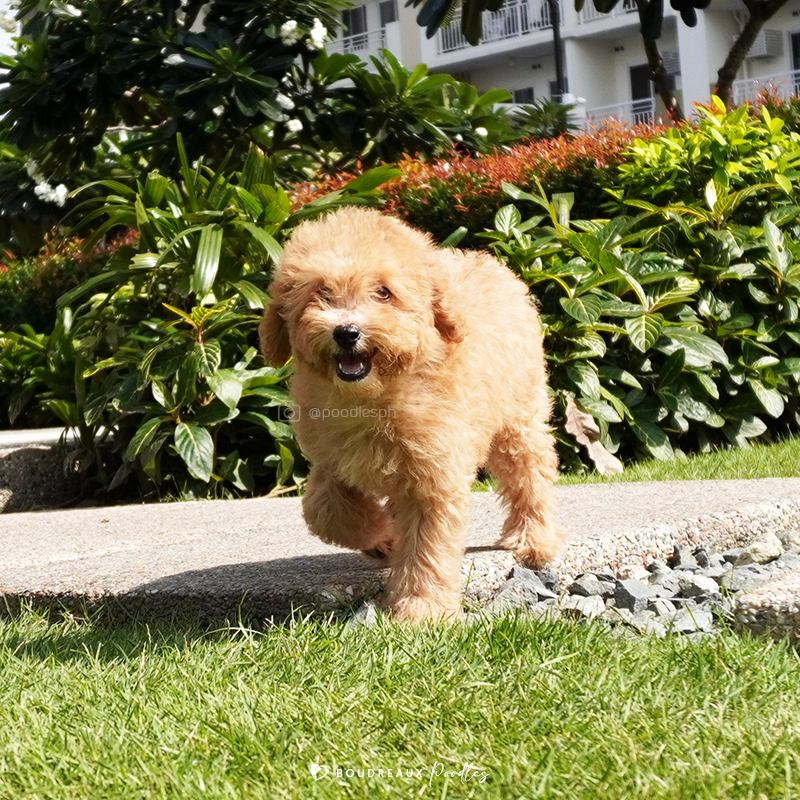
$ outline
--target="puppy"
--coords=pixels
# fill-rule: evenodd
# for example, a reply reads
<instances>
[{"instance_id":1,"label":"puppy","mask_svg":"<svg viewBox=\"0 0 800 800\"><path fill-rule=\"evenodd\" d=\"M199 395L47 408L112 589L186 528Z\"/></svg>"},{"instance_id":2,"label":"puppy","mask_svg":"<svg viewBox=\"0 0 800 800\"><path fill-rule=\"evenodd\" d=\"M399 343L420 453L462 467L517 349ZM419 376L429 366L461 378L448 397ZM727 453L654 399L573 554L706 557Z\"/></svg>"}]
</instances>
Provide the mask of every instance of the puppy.
<instances>
[{"instance_id":1,"label":"puppy","mask_svg":"<svg viewBox=\"0 0 800 800\"><path fill-rule=\"evenodd\" d=\"M391 567L386 604L397 618L425 619L455 616L460 610L460 569L472 482L483 465L494 475L509 513L499 545L510 550L526 565L538 567L559 554L563 537L554 524L552 484L558 474L554 440L547 423L550 410L540 324L526 285L489 255L436 248L429 237L378 211L350 207L298 227L286 247L270 288L272 298L259 329L265 360L276 366L295 359L290 392L297 409L292 425L311 466L302 503L309 530L323 540L381 558Z\"/></svg>"}]
</instances>

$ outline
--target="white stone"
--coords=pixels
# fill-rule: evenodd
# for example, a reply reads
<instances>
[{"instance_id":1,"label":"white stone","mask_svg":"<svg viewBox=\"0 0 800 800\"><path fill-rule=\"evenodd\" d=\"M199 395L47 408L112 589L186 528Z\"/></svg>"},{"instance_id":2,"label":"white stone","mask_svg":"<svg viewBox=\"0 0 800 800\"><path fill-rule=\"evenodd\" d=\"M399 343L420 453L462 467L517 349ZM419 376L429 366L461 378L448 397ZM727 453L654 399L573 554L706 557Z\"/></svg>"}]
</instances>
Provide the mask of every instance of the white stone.
<instances>
[{"instance_id":1,"label":"white stone","mask_svg":"<svg viewBox=\"0 0 800 800\"><path fill-rule=\"evenodd\" d=\"M778 532L777 537L782 543L784 550L794 553L800 553L800 529L793 528L791 529L783 530Z\"/></svg>"},{"instance_id":2,"label":"white stone","mask_svg":"<svg viewBox=\"0 0 800 800\"><path fill-rule=\"evenodd\" d=\"M740 566L748 564L765 564L778 558L783 553L783 546L779 538L773 532L768 532L760 535L749 545L745 548L739 556L736 562L736 566Z\"/></svg>"}]
</instances>

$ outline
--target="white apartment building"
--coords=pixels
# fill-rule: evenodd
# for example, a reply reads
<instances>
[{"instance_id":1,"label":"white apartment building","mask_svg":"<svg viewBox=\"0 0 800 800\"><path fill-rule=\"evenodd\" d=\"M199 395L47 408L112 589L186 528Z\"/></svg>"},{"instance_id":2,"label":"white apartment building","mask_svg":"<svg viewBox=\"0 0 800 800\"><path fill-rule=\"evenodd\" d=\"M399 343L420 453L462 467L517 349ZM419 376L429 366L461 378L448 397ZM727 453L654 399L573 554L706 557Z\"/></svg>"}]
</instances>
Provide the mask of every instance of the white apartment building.
<instances>
[{"instance_id":1,"label":"white apartment building","mask_svg":"<svg viewBox=\"0 0 800 800\"><path fill-rule=\"evenodd\" d=\"M471 47L461 35L459 14L430 40L416 23L417 9L406 8L401 0L355 0L357 7L343 13L344 32L327 49L359 54L364 60L385 46L409 68L422 61L434 72L446 72L474 84L482 92L496 87L510 90L516 103L527 103L556 94L553 32L547 0L507 0L501 11L484 14L482 43ZM560 0L564 66L569 101L578 103L579 115L590 124L610 117L626 122L648 121L665 116L664 109L653 94L634 0L621 0L611 14L598 14L589 0L580 14L574 10L573 0ZM693 102L707 102L725 58L747 15L742 0L713 0L708 9L698 12L698 26L689 29L667 3L659 48L685 114L691 113ZM791 0L765 26L747 58L734 86L735 101L754 100L763 86L771 86L784 96L800 90L800 0Z\"/></svg>"}]
</instances>

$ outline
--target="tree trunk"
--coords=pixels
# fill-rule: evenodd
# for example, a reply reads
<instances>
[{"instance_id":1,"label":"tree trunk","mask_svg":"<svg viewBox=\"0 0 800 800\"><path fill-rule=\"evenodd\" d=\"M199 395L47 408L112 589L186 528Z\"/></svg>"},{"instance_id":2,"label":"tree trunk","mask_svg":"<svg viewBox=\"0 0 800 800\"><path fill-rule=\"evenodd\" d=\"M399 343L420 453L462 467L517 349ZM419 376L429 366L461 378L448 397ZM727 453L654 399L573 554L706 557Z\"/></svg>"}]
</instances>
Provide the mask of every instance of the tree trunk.
<instances>
[{"instance_id":1,"label":"tree trunk","mask_svg":"<svg viewBox=\"0 0 800 800\"><path fill-rule=\"evenodd\" d=\"M787 0L742 0L748 10L749 17L744 27L729 51L723 66L719 69L717 77L717 85L713 93L717 96L729 107L733 104L732 85L750 49L763 26L782 6L786 4Z\"/></svg>"},{"instance_id":2,"label":"tree trunk","mask_svg":"<svg viewBox=\"0 0 800 800\"><path fill-rule=\"evenodd\" d=\"M664 104L671 121L677 123L685 119L682 109L669 85L669 77L666 71L656 41L644 40L644 44L653 85L656 92Z\"/></svg>"},{"instance_id":3,"label":"tree trunk","mask_svg":"<svg viewBox=\"0 0 800 800\"><path fill-rule=\"evenodd\" d=\"M665 70L656 39L643 38L643 41L652 83L656 93L662 101L672 122L679 122L684 120L683 112L673 92L669 86L669 77ZM636 0L639 18L641 23L648 6L655 0Z\"/></svg>"}]
</instances>

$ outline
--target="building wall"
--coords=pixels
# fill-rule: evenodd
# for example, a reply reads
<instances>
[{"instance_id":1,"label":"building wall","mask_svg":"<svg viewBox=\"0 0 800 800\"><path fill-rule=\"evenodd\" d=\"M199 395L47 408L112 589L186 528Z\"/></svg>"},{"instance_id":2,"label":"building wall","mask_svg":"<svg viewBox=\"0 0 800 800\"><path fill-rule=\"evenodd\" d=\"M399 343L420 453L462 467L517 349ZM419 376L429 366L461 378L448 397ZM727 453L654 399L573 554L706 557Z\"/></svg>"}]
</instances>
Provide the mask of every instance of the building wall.
<instances>
[{"instance_id":1,"label":"building wall","mask_svg":"<svg viewBox=\"0 0 800 800\"><path fill-rule=\"evenodd\" d=\"M481 93L496 88L502 88L510 91L532 87L536 101L550 96L550 82L555 78L555 59L551 53L543 56L520 57L470 72L470 79Z\"/></svg>"}]
</instances>

